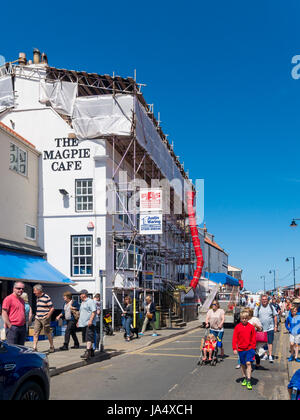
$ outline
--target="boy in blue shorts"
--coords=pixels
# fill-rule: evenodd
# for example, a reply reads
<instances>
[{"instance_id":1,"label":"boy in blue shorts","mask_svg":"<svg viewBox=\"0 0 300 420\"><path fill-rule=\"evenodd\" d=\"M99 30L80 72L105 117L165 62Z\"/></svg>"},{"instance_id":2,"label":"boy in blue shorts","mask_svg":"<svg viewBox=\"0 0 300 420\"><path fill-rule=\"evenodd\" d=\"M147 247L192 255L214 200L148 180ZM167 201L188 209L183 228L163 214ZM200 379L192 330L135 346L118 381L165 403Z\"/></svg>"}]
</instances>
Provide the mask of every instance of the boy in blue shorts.
<instances>
[{"instance_id":1,"label":"boy in blue shorts","mask_svg":"<svg viewBox=\"0 0 300 420\"><path fill-rule=\"evenodd\" d=\"M241 368L244 379L241 386L246 386L250 390L252 389L251 380L251 370L252 372L251 363L255 360L256 338L256 333L255 329L252 325L248 323L249 317L249 313L246 311L242 311L240 317L241 322L235 327L233 335L232 344L233 351L235 355L239 354Z\"/></svg>"}]
</instances>

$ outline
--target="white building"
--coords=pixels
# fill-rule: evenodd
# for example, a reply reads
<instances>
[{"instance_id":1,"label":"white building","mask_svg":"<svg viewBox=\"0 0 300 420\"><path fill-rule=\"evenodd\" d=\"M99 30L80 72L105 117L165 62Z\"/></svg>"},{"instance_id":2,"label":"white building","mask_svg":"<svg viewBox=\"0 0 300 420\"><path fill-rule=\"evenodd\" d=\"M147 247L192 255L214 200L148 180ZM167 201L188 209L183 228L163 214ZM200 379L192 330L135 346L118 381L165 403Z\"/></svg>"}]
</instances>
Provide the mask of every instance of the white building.
<instances>
[{"instance_id":1,"label":"white building","mask_svg":"<svg viewBox=\"0 0 300 420\"><path fill-rule=\"evenodd\" d=\"M34 65L21 55L18 65L7 64L0 69L0 120L10 127L14 127L22 136L31 140L40 152L39 189L38 239L39 245L47 254L48 261L75 282L74 294L84 288L92 294L99 292L99 275L103 274L105 289L105 303L110 306L112 290L119 292L136 288L140 291L146 289L153 293L170 283L176 282L188 263L190 239L186 226L186 214L181 212L184 199L183 187L192 188L187 176L140 91L140 87L134 80L58 69L48 66L46 59L41 64L39 52L34 52ZM170 214L163 214L162 235L139 235L139 211L130 207L130 203L139 201L138 188L150 187L153 179L158 179L156 186L167 185L163 198L164 206L171 206ZM56 306L61 303L61 288L51 294Z\"/></svg>"}]
</instances>

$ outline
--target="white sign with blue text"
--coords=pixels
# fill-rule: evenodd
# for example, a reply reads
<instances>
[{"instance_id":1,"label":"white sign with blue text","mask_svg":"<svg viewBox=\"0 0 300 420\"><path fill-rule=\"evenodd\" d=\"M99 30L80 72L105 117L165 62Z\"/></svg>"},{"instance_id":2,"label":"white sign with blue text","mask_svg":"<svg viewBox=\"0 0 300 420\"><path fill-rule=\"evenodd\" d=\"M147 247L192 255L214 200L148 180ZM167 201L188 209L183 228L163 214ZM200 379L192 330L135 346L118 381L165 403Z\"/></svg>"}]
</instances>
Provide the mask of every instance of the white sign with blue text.
<instances>
[{"instance_id":1,"label":"white sign with blue text","mask_svg":"<svg viewBox=\"0 0 300 420\"><path fill-rule=\"evenodd\" d=\"M141 214L140 217L140 226L139 233L145 235L150 234L148 235L158 234L162 234L162 214L156 214L153 213L149 214Z\"/></svg>"}]
</instances>

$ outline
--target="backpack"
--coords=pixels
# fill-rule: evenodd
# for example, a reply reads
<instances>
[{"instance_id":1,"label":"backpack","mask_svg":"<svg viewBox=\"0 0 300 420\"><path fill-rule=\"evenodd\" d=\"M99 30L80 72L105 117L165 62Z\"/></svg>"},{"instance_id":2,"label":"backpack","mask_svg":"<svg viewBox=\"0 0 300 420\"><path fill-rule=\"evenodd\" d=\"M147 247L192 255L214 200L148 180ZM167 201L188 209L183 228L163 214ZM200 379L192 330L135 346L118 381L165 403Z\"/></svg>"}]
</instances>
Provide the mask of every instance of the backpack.
<instances>
[{"instance_id":1,"label":"backpack","mask_svg":"<svg viewBox=\"0 0 300 420\"><path fill-rule=\"evenodd\" d=\"M270 303L269 302L267 306L271 311L273 317L273 311ZM259 313L261 306L260 304L258 307L257 316L258 319L259 317ZM274 307L275 311L276 311L276 310Z\"/></svg>"}]
</instances>

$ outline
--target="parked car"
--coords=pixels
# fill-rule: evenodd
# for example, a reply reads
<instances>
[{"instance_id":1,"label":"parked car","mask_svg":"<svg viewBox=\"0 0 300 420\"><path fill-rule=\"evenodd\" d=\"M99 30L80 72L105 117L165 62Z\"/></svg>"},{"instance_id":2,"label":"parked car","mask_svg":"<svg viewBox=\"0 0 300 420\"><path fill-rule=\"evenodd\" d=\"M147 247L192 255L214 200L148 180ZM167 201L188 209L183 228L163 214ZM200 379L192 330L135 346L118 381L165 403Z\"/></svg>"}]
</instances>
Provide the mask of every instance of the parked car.
<instances>
[{"instance_id":1,"label":"parked car","mask_svg":"<svg viewBox=\"0 0 300 420\"><path fill-rule=\"evenodd\" d=\"M49 366L47 356L42 353L35 352L31 349L23 346L10 345L0 340L0 400L48 400L50 392L50 385Z\"/></svg>"}]
</instances>

